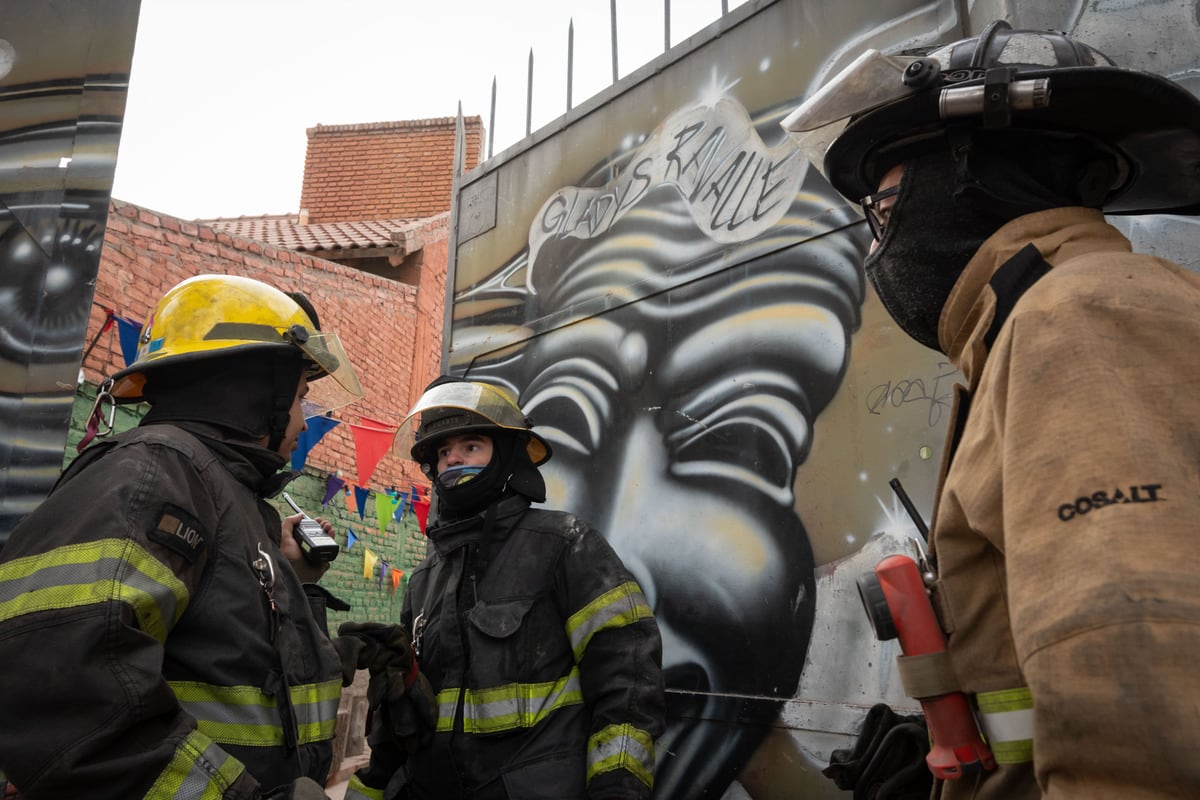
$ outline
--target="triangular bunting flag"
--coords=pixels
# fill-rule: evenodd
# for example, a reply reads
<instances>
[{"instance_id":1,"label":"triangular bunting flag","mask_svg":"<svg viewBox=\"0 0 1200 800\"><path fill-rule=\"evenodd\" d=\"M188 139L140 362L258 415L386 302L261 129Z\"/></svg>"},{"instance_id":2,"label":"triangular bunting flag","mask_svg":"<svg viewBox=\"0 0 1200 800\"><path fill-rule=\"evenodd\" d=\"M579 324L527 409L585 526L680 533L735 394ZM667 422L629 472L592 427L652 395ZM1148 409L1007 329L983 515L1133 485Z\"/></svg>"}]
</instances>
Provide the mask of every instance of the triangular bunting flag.
<instances>
[{"instance_id":1,"label":"triangular bunting flag","mask_svg":"<svg viewBox=\"0 0 1200 800\"><path fill-rule=\"evenodd\" d=\"M292 469L298 471L302 470L309 452L332 428L339 424L339 421L323 416L315 416L307 419L307 429L300 434L296 447L291 456Z\"/></svg>"},{"instance_id":2,"label":"triangular bunting flag","mask_svg":"<svg viewBox=\"0 0 1200 800\"><path fill-rule=\"evenodd\" d=\"M379 462L389 449L395 437L396 428L377 427L381 422L372 425L350 424L355 444L358 484L367 485Z\"/></svg>"},{"instance_id":3,"label":"triangular bunting flag","mask_svg":"<svg viewBox=\"0 0 1200 800\"><path fill-rule=\"evenodd\" d=\"M345 500L347 508L352 513L357 511L355 500L355 496L351 486L347 484L344 488Z\"/></svg>"},{"instance_id":4,"label":"triangular bunting flag","mask_svg":"<svg viewBox=\"0 0 1200 800\"><path fill-rule=\"evenodd\" d=\"M123 358L127 367L136 360L138 340L143 325L115 315Z\"/></svg>"},{"instance_id":5,"label":"triangular bunting flag","mask_svg":"<svg viewBox=\"0 0 1200 800\"><path fill-rule=\"evenodd\" d=\"M379 558L368 548L364 547L364 562L363 577L367 579L372 578L374 570Z\"/></svg>"},{"instance_id":6,"label":"triangular bunting flag","mask_svg":"<svg viewBox=\"0 0 1200 800\"><path fill-rule=\"evenodd\" d=\"M350 550L358 540L352 528L347 527L347 544L346 549Z\"/></svg>"},{"instance_id":7,"label":"triangular bunting flag","mask_svg":"<svg viewBox=\"0 0 1200 800\"><path fill-rule=\"evenodd\" d=\"M365 519L366 503L370 495L370 490L360 486L355 486L354 490L357 512L361 519Z\"/></svg>"},{"instance_id":8,"label":"triangular bunting flag","mask_svg":"<svg viewBox=\"0 0 1200 800\"><path fill-rule=\"evenodd\" d=\"M391 574L391 583L393 591L397 589L404 574L401 570L394 569Z\"/></svg>"},{"instance_id":9,"label":"triangular bunting flag","mask_svg":"<svg viewBox=\"0 0 1200 800\"><path fill-rule=\"evenodd\" d=\"M328 504L335 494L343 488L346 482L335 474L332 473L327 476L325 494L321 503L323 506Z\"/></svg>"},{"instance_id":10,"label":"triangular bunting flag","mask_svg":"<svg viewBox=\"0 0 1200 800\"><path fill-rule=\"evenodd\" d=\"M427 520L430 508L430 502L422 498L421 500L413 499L412 506L415 514L422 534L425 534Z\"/></svg>"},{"instance_id":11,"label":"triangular bunting flag","mask_svg":"<svg viewBox=\"0 0 1200 800\"><path fill-rule=\"evenodd\" d=\"M386 533L387 526L393 516L395 506L397 501L387 494L382 492L375 492L376 514L379 524L379 530L381 534Z\"/></svg>"}]
</instances>

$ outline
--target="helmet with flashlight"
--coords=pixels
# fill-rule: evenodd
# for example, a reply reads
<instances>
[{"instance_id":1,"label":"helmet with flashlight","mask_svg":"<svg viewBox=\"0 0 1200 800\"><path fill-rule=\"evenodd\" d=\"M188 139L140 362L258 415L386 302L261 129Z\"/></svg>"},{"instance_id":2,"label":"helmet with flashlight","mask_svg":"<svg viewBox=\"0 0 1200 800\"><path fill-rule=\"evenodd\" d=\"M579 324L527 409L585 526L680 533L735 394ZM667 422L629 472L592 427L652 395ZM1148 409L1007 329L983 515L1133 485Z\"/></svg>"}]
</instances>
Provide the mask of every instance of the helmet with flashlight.
<instances>
[{"instance_id":1,"label":"helmet with flashlight","mask_svg":"<svg viewBox=\"0 0 1200 800\"><path fill-rule=\"evenodd\" d=\"M1102 53L1062 32L1014 30L1002 20L990 24L980 35L930 49L889 56L869 49L787 116L781 124L838 191L854 202L876 191L884 171L914 156L941 148L965 159L974 132L1012 130L1068 141L1111 155L1114 168L1106 172L1095 203L1107 213L1186 212L1200 207L1200 99L1164 76L1118 67Z\"/></svg>"}]
</instances>

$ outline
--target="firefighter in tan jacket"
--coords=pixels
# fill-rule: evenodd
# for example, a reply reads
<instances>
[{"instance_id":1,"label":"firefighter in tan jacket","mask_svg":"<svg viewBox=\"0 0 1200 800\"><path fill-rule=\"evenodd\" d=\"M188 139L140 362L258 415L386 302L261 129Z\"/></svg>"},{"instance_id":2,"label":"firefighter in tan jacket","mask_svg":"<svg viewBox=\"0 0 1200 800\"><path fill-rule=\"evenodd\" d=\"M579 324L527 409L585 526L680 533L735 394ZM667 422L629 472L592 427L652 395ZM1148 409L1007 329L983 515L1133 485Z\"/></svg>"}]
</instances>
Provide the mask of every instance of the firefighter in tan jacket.
<instances>
[{"instance_id":1,"label":"firefighter in tan jacket","mask_svg":"<svg viewBox=\"0 0 1200 800\"><path fill-rule=\"evenodd\" d=\"M1062 33L1021 31L994 22L980 36L903 57L867 52L783 122L802 147L821 148L817 162L839 192L862 205L876 241L864 268L890 315L913 338L948 355L962 375L930 534L936 577L929 591L947 640L948 664L936 692L965 691L999 767L934 784L935 798L1200 798L1200 385L1200 276L1164 259L1133 253L1130 241L1105 220L1104 213L1193 212L1200 207L1200 100L1163 77L1116 67L1104 55ZM832 139L826 124L850 120Z\"/></svg>"}]
</instances>

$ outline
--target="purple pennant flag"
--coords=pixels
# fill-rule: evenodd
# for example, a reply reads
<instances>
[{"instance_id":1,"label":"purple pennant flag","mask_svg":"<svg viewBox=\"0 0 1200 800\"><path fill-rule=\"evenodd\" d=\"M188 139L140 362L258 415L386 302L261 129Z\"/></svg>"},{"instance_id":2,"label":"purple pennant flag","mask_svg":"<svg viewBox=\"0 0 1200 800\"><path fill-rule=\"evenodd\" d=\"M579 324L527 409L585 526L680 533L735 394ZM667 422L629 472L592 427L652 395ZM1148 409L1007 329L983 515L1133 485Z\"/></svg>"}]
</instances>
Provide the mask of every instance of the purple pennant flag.
<instances>
[{"instance_id":1,"label":"purple pennant flag","mask_svg":"<svg viewBox=\"0 0 1200 800\"><path fill-rule=\"evenodd\" d=\"M121 317L113 315L118 327L120 345L126 366L132 364L136 359L138 340L142 329L142 325Z\"/></svg>"},{"instance_id":2,"label":"purple pennant flag","mask_svg":"<svg viewBox=\"0 0 1200 800\"><path fill-rule=\"evenodd\" d=\"M345 483L345 481L336 475L332 473L328 476L326 483L326 489L324 497L322 501L322 506L327 505L332 498L340 492Z\"/></svg>"},{"instance_id":3,"label":"purple pennant flag","mask_svg":"<svg viewBox=\"0 0 1200 800\"><path fill-rule=\"evenodd\" d=\"M365 519L365 506L371 490L355 485L354 490L358 512L360 519Z\"/></svg>"},{"instance_id":4,"label":"purple pennant flag","mask_svg":"<svg viewBox=\"0 0 1200 800\"><path fill-rule=\"evenodd\" d=\"M307 429L300 434L296 447L291 456L292 469L296 471L302 470L309 452L332 428L339 424L339 421L323 416L316 416L306 419Z\"/></svg>"}]
</instances>

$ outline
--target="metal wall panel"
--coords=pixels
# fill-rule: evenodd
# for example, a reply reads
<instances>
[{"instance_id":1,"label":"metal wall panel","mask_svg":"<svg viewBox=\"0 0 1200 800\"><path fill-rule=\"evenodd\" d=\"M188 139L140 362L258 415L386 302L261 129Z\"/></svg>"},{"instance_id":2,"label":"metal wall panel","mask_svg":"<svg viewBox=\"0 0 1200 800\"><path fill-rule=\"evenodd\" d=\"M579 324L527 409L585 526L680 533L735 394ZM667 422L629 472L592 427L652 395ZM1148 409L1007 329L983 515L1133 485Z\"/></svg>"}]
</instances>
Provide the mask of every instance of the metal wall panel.
<instances>
[{"instance_id":1,"label":"metal wall panel","mask_svg":"<svg viewBox=\"0 0 1200 800\"><path fill-rule=\"evenodd\" d=\"M18 521L44 498L60 472L104 234L126 95L139 5L138 0L1 0L0 31L0 546Z\"/></svg>"},{"instance_id":2,"label":"metal wall panel","mask_svg":"<svg viewBox=\"0 0 1200 800\"><path fill-rule=\"evenodd\" d=\"M857 213L800 159L778 124L806 95L866 47L890 50L970 36L999 16L1018 26L1069 30L1126 65L1159 71L1198 91L1197 2L965 2L761 0L747 4L459 181L460 204L496 197L494 226L473 225L454 252L446 369L512 389L556 451L546 468L552 505L577 512L602 529L645 587L663 631L672 722L658 747L657 798L813 798L842 796L820 772L834 748L848 746L867 709L878 700L911 710L894 669L895 643L877 643L860 605L854 580L888 553L907 550L915 529L887 484L897 476L928 520L956 372L939 355L912 342L889 321L860 271L869 237ZM1198 230L1190 217L1145 217L1117 222L1142 246L1194 266Z\"/></svg>"}]
</instances>

